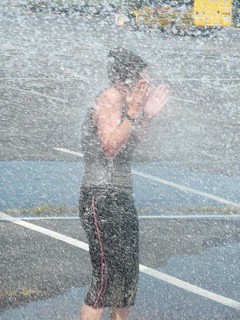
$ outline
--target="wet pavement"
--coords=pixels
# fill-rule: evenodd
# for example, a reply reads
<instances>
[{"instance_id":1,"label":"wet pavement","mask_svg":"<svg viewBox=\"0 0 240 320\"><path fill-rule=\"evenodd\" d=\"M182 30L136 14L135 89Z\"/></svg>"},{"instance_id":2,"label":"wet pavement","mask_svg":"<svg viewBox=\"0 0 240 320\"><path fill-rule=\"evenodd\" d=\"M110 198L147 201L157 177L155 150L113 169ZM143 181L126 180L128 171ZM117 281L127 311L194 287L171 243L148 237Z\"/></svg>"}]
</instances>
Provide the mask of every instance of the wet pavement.
<instances>
[{"instance_id":1,"label":"wet pavement","mask_svg":"<svg viewBox=\"0 0 240 320\"><path fill-rule=\"evenodd\" d=\"M239 188L239 177L235 175L231 177L220 174L208 174L196 169L192 169L182 163L164 161L160 163L133 163L132 167L134 178L134 194L137 207L146 215L173 213L179 212L184 213L198 212L203 213L217 213L224 211L231 215L238 211L240 199ZM0 165L1 183L0 211L19 209L31 209L42 205L51 206L68 206L77 209L79 192L84 166L82 161L77 162L63 161L1 161ZM190 191L181 189L181 185L190 188ZM170 186L165 183L172 182L179 186ZM219 201L212 199L211 195L221 198ZM157 178L161 179L162 181L153 180ZM202 197L201 192L207 193ZM140 174L146 174L146 177Z\"/></svg>"},{"instance_id":2,"label":"wet pavement","mask_svg":"<svg viewBox=\"0 0 240 320\"><path fill-rule=\"evenodd\" d=\"M219 32L216 38L200 38L167 36L155 30L151 33L116 28L111 21L96 20L85 17L27 13L23 11L0 9L1 50L0 91L0 211L8 213L8 217L21 218L30 224L23 226L6 220L0 212L1 247L1 271L0 316L2 320L78 319L81 305L90 281L90 264L88 252L82 249L77 240L86 243L86 238L78 218L77 205L83 170L83 164L79 156L57 150L56 146L81 153L80 141L82 120L98 91L107 86L106 59L109 48L118 44L140 51L145 59L151 62L149 71L154 83L163 82L168 84L172 92L172 99L160 117L155 121L146 137L135 153L133 167L134 196L139 215L141 238L141 265L151 268L151 275L141 273L136 304L132 310L131 319L172 320L208 319L239 320L239 244L240 240L239 147L239 92L240 78L239 31L230 29ZM155 271L174 277L175 284L162 279ZM176 286L178 279L185 281L182 287ZM191 284L197 286L196 293L191 292ZM217 294L218 303L213 298L209 292ZM208 290L201 296L201 289ZM107 310L104 319L109 319Z\"/></svg>"},{"instance_id":3,"label":"wet pavement","mask_svg":"<svg viewBox=\"0 0 240 320\"><path fill-rule=\"evenodd\" d=\"M211 195L223 196L233 203L239 203L238 178L219 175L208 175L188 169L179 164L167 163L133 164L134 195L139 214L140 228L140 263L154 269L198 287L231 299L235 301L239 301L239 265L240 217L238 209L190 192L184 192L178 188L164 185L164 181L175 182L182 186L188 186L197 191L204 191ZM90 272L91 268L88 253L80 249L32 230L7 222L3 219L1 223L2 247L3 257L2 272L4 276L1 286L5 297L1 296L2 319L66 319L70 316L77 319L80 307L90 281ZM87 243L87 240L78 218L77 205L83 166L82 162L19 161L1 162L2 189L1 196L1 211L20 209L29 209L21 214L10 211L9 216L22 219L32 224ZM132 311L132 319L145 319L148 315L152 319L238 319L239 315L237 310L197 295L188 291L147 275L141 274L137 302ZM40 207L46 205L40 213L34 213L34 207ZM137 174L143 172L151 178L143 178ZM163 183L152 181L151 177L162 179ZM55 213L48 209L48 205L56 208ZM63 205L67 210L59 210ZM25 298L21 291L26 290Z\"/></svg>"},{"instance_id":4,"label":"wet pavement","mask_svg":"<svg viewBox=\"0 0 240 320\"><path fill-rule=\"evenodd\" d=\"M2 284L3 292L15 292L17 287L25 288L26 291L45 292L42 296L38 295L38 301L25 303L20 298L16 301L5 299L5 307L1 313L1 319L7 320L14 319L65 319L78 319L78 313L88 286L90 282L90 264L88 253L56 240L42 235L37 232L7 223L1 224L1 233L5 239L4 244L5 249L3 258L5 279ZM233 236L239 233L239 224L226 222L201 222L197 224L192 222L165 222L158 223L141 221L140 225L141 235L141 263L148 266L201 288L238 301L239 297L239 274L238 270L239 250L239 239ZM148 315L152 319L238 319L240 313L236 309L214 301L174 286L153 277L141 274L136 304L132 311L132 319L145 319ZM34 225L38 225L82 241L87 241L78 221L33 221ZM14 233L14 237L8 236Z\"/></svg>"},{"instance_id":5,"label":"wet pavement","mask_svg":"<svg viewBox=\"0 0 240 320\"><path fill-rule=\"evenodd\" d=\"M9 209L14 209L32 208L43 205L48 205L59 206L63 205L68 206L77 206L77 201L83 169L83 162L31 161L2 161L0 165L1 183L0 210Z\"/></svg>"},{"instance_id":6,"label":"wet pavement","mask_svg":"<svg viewBox=\"0 0 240 320\"><path fill-rule=\"evenodd\" d=\"M135 152L135 159L142 161L180 161L209 172L218 172L231 175L239 173L239 125L240 117L238 108L240 75L239 65L240 59L239 51L240 35L238 30L220 31L215 38L203 38L172 36L165 35L158 30L149 33L127 29L117 29L112 22L92 19L86 17L39 14L14 11L0 11L1 19L0 29L3 36L1 40L1 72L0 76L1 136L0 140L1 152L0 159L5 160L25 159L50 160L70 159L68 155L54 152L53 147L64 147L75 150L80 150L81 125L87 109L91 106L97 93L108 85L106 65L109 48L121 44L140 53L149 63L149 74L153 84L166 83L172 92L172 99L159 118L155 120L145 139Z\"/></svg>"},{"instance_id":7,"label":"wet pavement","mask_svg":"<svg viewBox=\"0 0 240 320\"><path fill-rule=\"evenodd\" d=\"M149 318L154 320L163 319L170 320L175 319L179 319L183 320L188 319L202 319L206 320L210 319L219 320L239 320L239 313L228 308L217 304L187 293L168 285L163 282L156 281L145 275L141 275L139 283L138 298L135 305L132 310L130 320L137 319L139 320ZM42 301L33 302L19 309L6 310L2 314L2 320L8 320L21 319L28 320L59 319L63 320L68 319L70 314L71 319L79 319L79 304L84 298L87 291L87 287L81 288L74 288L70 289L64 293L53 298ZM105 320L109 319L109 311L106 309L103 319ZM193 256L192 260L196 259Z\"/></svg>"}]
</instances>

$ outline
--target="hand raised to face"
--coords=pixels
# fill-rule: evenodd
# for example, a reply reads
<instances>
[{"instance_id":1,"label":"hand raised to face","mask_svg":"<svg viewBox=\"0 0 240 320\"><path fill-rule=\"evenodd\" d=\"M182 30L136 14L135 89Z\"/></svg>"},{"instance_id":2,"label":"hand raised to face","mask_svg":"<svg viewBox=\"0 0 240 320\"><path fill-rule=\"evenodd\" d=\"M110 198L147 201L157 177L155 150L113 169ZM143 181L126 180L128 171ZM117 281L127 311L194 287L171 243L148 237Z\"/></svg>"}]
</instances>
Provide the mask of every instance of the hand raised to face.
<instances>
[{"instance_id":1,"label":"hand raised to face","mask_svg":"<svg viewBox=\"0 0 240 320\"><path fill-rule=\"evenodd\" d=\"M136 118L142 110L146 104L148 100L150 95L149 84L146 80L139 80L137 84L135 85L131 91L131 92L127 89L125 87L125 99L127 106L128 113L133 117Z\"/></svg>"},{"instance_id":2,"label":"hand raised to face","mask_svg":"<svg viewBox=\"0 0 240 320\"><path fill-rule=\"evenodd\" d=\"M145 105L143 110L144 112L144 117L148 118L150 119L154 117L159 113L160 113L163 108L167 103L169 99L170 95L170 93L166 86L164 85L159 85L154 92L150 94L148 99Z\"/></svg>"}]
</instances>

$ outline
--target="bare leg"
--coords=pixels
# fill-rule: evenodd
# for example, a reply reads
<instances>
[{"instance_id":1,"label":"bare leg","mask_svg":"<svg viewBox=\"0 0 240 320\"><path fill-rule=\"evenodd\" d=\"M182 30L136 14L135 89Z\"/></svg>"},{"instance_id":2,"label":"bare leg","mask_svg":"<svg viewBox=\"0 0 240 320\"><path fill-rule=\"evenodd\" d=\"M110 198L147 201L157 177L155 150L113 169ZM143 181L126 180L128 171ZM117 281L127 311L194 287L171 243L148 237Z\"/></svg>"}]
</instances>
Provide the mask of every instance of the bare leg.
<instances>
[{"instance_id":1,"label":"bare leg","mask_svg":"<svg viewBox=\"0 0 240 320\"><path fill-rule=\"evenodd\" d=\"M80 316L80 320L100 320L103 314L104 309L96 309L92 307L85 304L84 304L81 310Z\"/></svg>"},{"instance_id":2,"label":"bare leg","mask_svg":"<svg viewBox=\"0 0 240 320\"><path fill-rule=\"evenodd\" d=\"M112 308L111 311L111 320L127 320L129 319L130 307L125 307L127 308Z\"/></svg>"}]
</instances>

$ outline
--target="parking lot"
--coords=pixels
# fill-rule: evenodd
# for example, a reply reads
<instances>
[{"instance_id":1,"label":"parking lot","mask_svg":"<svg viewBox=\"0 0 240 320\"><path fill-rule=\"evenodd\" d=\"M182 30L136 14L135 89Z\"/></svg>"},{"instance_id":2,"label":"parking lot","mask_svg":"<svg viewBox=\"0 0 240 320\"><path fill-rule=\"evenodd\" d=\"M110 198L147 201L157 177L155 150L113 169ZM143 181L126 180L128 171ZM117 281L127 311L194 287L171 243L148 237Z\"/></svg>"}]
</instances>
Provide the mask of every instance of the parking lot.
<instances>
[{"instance_id":1,"label":"parking lot","mask_svg":"<svg viewBox=\"0 0 240 320\"><path fill-rule=\"evenodd\" d=\"M131 319L185 319L223 319L236 320L240 318L239 276L240 236L239 155L239 106L240 68L239 31L232 29L220 31L216 37L202 38L166 35L157 30L148 32L117 28L113 22L87 17L44 14L2 9L0 13L1 50L0 87L0 219L2 255L1 272L0 315L2 320L19 319L78 319L80 309L90 281L91 271L87 241L78 217L77 205L84 164L82 158L80 141L82 124L87 111L98 92L108 85L106 70L108 48L121 44L141 54L149 62L149 71L153 84L166 83L171 91L171 100L159 118L155 120L141 145L136 150L133 166L134 196L139 215L141 241L140 250L141 273L137 300L131 314ZM104 319L110 318L107 310Z\"/></svg>"}]
</instances>

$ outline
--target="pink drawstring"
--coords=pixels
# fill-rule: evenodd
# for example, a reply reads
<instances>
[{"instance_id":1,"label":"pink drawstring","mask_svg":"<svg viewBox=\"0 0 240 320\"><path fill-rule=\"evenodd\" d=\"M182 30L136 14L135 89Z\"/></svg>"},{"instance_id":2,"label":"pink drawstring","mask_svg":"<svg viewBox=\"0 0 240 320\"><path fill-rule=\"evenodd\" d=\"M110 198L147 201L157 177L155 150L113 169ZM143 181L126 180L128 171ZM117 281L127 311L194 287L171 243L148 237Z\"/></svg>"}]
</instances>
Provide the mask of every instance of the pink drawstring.
<instances>
[{"instance_id":1,"label":"pink drawstring","mask_svg":"<svg viewBox=\"0 0 240 320\"><path fill-rule=\"evenodd\" d=\"M101 294L103 288L104 276L104 263L105 257L104 259L104 254L101 237L100 232L98 225L97 218L95 210L94 201L94 193L92 196L92 210L94 215L94 219L95 225L97 231L100 248L101 256L101 285L100 290L99 290L97 299L94 305L94 308L96 308Z\"/></svg>"}]
</instances>

